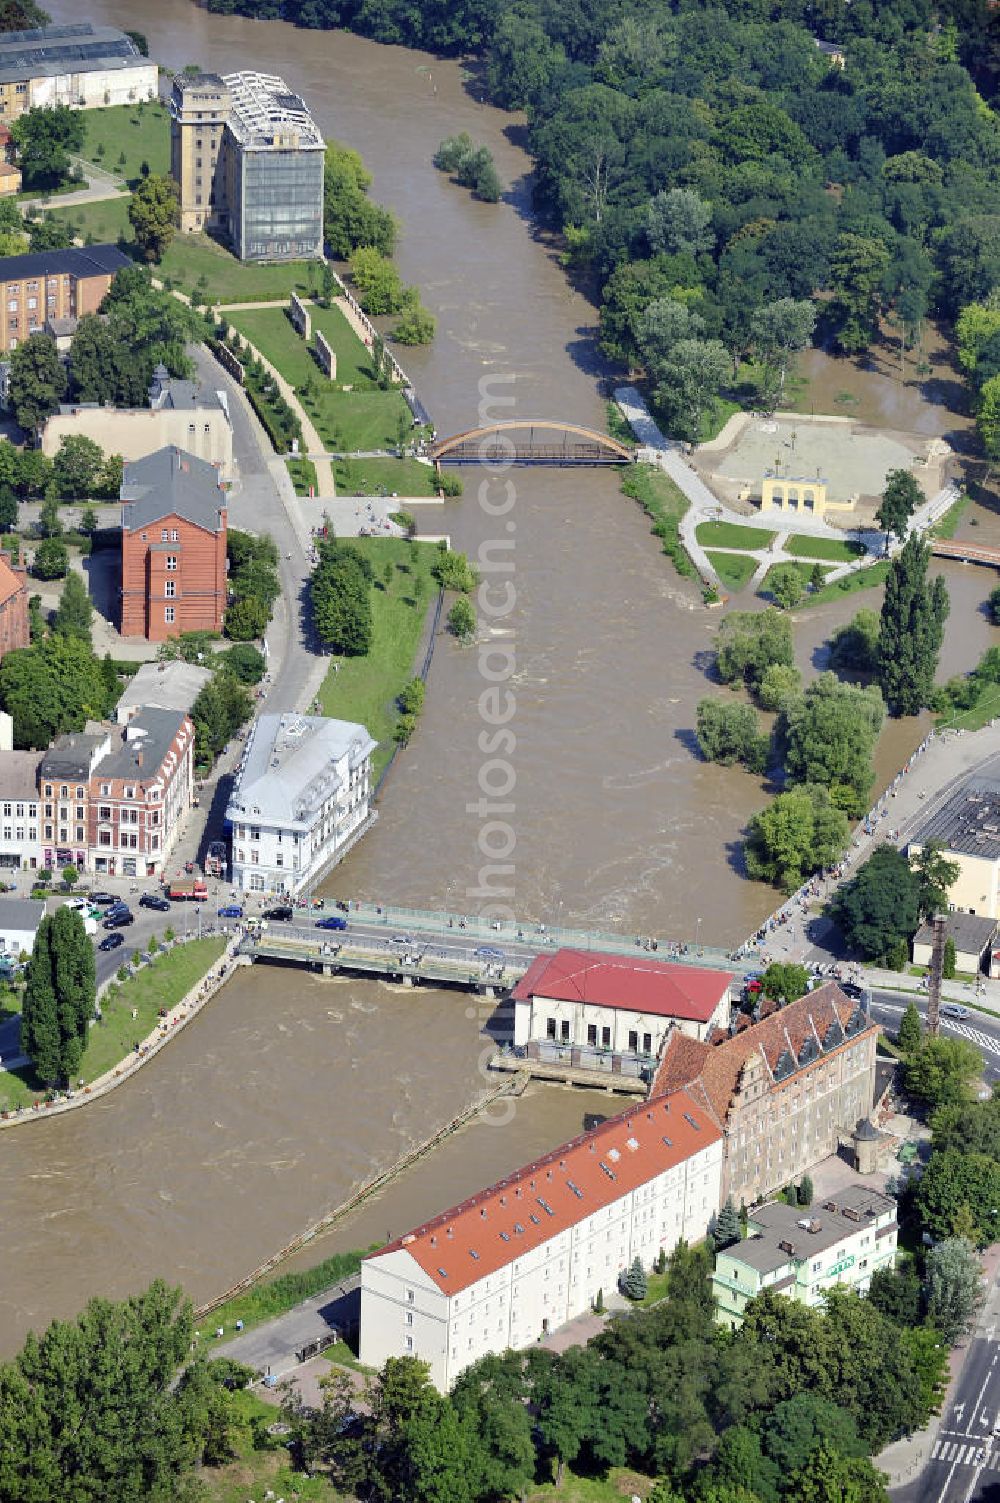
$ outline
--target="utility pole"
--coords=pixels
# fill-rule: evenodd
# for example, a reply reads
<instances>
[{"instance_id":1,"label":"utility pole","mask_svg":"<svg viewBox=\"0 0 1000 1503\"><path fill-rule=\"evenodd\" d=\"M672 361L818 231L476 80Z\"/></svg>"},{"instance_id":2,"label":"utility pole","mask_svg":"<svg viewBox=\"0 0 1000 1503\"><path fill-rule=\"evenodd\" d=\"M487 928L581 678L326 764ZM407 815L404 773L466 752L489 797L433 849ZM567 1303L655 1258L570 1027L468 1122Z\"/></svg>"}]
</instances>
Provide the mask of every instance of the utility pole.
<instances>
[{"instance_id":1,"label":"utility pole","mask_svg":"<svg viewBox=\"0 0 1000 1503\"><path fill-rule=\"evenodd\" d=\"M932 1036L938 1035L940 1030L940 1011L941 989L946 931L946 920L944 915L936 914L932 923L933 930L932 949L928 978L928 994L927 1033Z\"/></svg>"}]
</instances>

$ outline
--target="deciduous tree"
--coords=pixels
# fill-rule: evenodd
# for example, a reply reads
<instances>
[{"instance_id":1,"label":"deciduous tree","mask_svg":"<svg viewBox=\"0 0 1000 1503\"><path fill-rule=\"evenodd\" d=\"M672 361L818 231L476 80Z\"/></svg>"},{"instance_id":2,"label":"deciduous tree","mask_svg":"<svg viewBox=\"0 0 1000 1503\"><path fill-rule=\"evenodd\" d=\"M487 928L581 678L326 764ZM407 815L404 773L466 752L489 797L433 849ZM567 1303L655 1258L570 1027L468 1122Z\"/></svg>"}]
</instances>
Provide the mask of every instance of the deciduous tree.
<instances>
[{"instance_id":1,"label":"deciduous tree","mask_svg":"<svg viewBox=\"0 0 1000 1503\"><path fill-rule=\"evenodd\" d=\"M20 343L10 354L9 392L11 407L19 425L28 432L36 431L58 407L66 389L66 371L59 359L54 340L46 334L34 333Z\"/></svg>"},{"instance_id":2,"label":"deciduous tree","mask_svg":"<svg viewBox=\"0 0 1000 1503\"><path fill-rule=\"evenodd\" d=\"M970 1331L984 1299L981 1264L972 1245L963 1238L948 1237L929 1250L925 1262L925 1280L928 1321L939 1330L945 1341L953 1345Z\"/></svg>"},{"instance_id":3,"label":"deciduous tree","mask_svg":"<svg viewBox=\"0 0 1000 1503\"><path fill-rule=\"evenodd\" d=\"M755 879L769 881L787 891L794 891L806 877L835 863L842 857L849 841L849 826L844 812L832 804L827 789L816 785L805 785L780 795L750 821L744 849L748 874Z\"/></svg>"},{"instance_id":4,"label":"deciduous tree","mask_svg":"<svg viewBox=\"0 0 1000 1503\"><path fill-rule=\"evenodd\" d=\"M128 207L128 215L136 241L144 259L149 262L160 261L171 243L176 232L178 219L178 193L176 183L170 175L152 174L139 180L132 193Z\"/></svg>"},{"instance_id":5,"label":"deciduous tree","mask_svg":"<svg viewBox=\"0 0 1000 1503\"><path fill-rule=\"evenodd\" d=\"M888 555L891 534L895 534L901 538L905 536L909 520L924 498L918 482L910 471L903 469L894 469L888 473L879 508L876 512L876 518L885 533L885 550Z\"/></svg>"},{"instance_id":6,"label":"deciduous tree","mask_svg":"<svg viewBox=\"0 0 1000 1503\"><path fill-rule=\"evenodd\" d=\"M727 766L740 761L751 771L759 773L765 769L769 747L769 738L761 734L757 715L751 705L710 697L701 700L697 707L697 738L703 757Z\"/></svg>"}]
</instances>

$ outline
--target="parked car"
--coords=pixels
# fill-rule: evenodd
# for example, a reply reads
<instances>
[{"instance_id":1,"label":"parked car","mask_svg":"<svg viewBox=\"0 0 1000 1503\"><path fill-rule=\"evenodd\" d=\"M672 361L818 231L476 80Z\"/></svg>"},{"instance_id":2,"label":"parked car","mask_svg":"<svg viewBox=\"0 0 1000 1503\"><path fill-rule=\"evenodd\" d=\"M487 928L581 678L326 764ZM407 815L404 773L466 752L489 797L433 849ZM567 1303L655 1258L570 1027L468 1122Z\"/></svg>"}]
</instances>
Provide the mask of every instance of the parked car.
<instances>
[{"instance_id":1,"label":"parked car","mask_svg":"<svg viewBox=\"0 0 1000 1503\"><path fill-rule=\"evenodd\" d=\"M316 921L315 927L326 930L333 930L342 931L347 929L347 920L339 915L330 915Z\"/></svg>"},{"instance_id":2,"label":"parked car","mask_svg":"<svg viewBox=\"0 0 1000 1503\"><path fill-rule=\"evenodd\" d=\"M114 950L124 944L124 935L120 932L112 932L108 934L99 942L98 949L105 952Z\"/></svg>"},{"instance_id":3,"label":"parked car","mask_svg":"<svg viewBox=\"0 0 1000 1503\"><path fill-rule=\"evenodd\" d=\"M223 918L232 919L242 919L243 915L243 908L239 905L231 904L222 906L218 910L218 916Z\"/></svg>"},{"instance_id":4,"label":"parked car","mask_svg":"<svg viewBox=\"0 0 1000 1503\"><path fill-rule=\"evenodd\" d=\"M263 915L264 919L270 921L290 921L294 915L294 908L290 905L279 905L265 911Z\"/></svg>"},{"instance_id":5,"label":"parked car","mask_svg":"<svg viewBox=\"0 0 1000 1503\"><path fill-rule=\"evenodd\" d=\"M108 906L117 904L121 901L113 894L105 891L92 892L89 896L89 901L94 904L101 906Z\"/></svg>"},{"instance_id":6,"label":"parked car","mask_svg":"<svg viewBox=\"0 0 1000 1503\"><path fill-rule=\"evenodd\" d=\"M64 900L63 906L73 911L86 912L90 906L90 898L81 896L75 896Z\"/></svg>"},{"instance_id":7,"label":"parked car","mask_svg":"<svg viewBox=\"0 0 1000 1503\"><path fill-rule=\"evenodd\" d=\"M392 935L392 943L396 945L410 946L414 943L412 936L400 933Z\"/></svg>"},{"instance_id":8,"label":"parked car","mask_svg":"<svg viewBox=\"0 0 1000 1503\"><path fill-rule=\"evenodd\" d=\"M940 1009L941 1015L959 1019L964 1019L968 1018L970 1014L968 1008L960 1004L954 1003L943 1003Z\"/></svg>"},{"instance_id":9,"label":"parked car","mask_svg":"<svg viewBox=\"0 0 1000 1503\"><path fill-rule=\"evenodd\" d=\"M104 920L102 927L107 930L125 927L134 923L134 915L127 908L123 911L117 910L112 910Z\"/></svg>"},{"instance_id":10,"label":"parked car","mask_svg":"<svg viewBox=\"0 0 1000 1503\"><path fill-rule=\"evenodd\" d=\"M488 960L503 960L505 957L504 951L498 948L490 946L480 946L473 952L476 958Z\"/></svg>"},{"instance_id":11,"label":"parked car","mask_svg":"<svg viewBox=\"0 0 1000 1503\"><path fill-rule=\"evenodd\" d=\"M865 988L859 985L845 981L839 983L842 991L850 998L856 1000L862 1000L865 995Z\"/></svg>"},{"instance_id":12,"label":"parked car","mask_svg":"<svg viewBox=\"0 0 1000 1503\"><path fill-rule=\"evenodd\" d=\"M159 894L151 893L143 893L139 901L140 906L161 912L169 911L171 906L169 900Z\"/></svg>"}]
</instances>

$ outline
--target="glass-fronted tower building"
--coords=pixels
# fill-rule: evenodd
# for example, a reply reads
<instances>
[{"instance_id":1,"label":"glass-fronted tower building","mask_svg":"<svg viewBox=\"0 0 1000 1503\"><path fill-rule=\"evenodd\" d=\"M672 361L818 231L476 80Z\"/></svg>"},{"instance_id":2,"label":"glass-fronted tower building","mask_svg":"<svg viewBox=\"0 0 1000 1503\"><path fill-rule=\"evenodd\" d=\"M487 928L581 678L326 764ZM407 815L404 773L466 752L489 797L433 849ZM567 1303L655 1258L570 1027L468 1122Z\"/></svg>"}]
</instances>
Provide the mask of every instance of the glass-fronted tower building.
<instances>
[{"instance_id":1,"label":"glass-fronted tower building","mask_svg":"<svg viewBox=\"0 0 1000 1503\"><path fill-rule=\"evenodd\" d=\"M278 77L249 72L223 75L231 100L225 157L225 196L226 230L234 251L242 260L271 260L319 258L323 253L323 181L325 144L303 100Z\"/></svg>"}]
</instances>

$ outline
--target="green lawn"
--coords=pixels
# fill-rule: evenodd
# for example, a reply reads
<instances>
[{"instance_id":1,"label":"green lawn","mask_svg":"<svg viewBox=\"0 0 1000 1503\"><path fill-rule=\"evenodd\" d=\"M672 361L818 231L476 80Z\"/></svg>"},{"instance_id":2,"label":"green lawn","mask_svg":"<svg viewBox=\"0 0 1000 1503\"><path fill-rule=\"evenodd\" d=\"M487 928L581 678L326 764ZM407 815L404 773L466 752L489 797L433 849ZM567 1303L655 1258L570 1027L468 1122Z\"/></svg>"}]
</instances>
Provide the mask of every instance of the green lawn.
<instances>
[{"instance_id":1,"label":"green lawn","mask_svg":"<svg viewBox=\"0 0 1000 1503\"><path fill-rule=\"evenodd\" d=\"M325 333L329 330L338 350L338 381L335 385L324 376L304 340L295 332L283 308L260 308L223 314L234 330L251 341L296 389L325 446L333 452L392 448L398 443L402 423L408 433L411 425L410 413L399 389L380 390L373 382L366 348L337 309L317 309ZM301 387L311 379L314 393L307 398L302 396ZM348 392L339 388L346 375L355 389Z\"/></svg>"},{"instance_id":2,"label":"green lawn","mask_svg":"<svg viewBox=\"0 0 1000 1503\"><path fill-rule=\"evenodd\" d=\"M273 264L243 263L215 241L202 234L177 234L155 273L162 279L170 278L175 286L190 293L203 274L208 282L208 297L215 302L263 301L288 297L291 291L308 292L316 274L315 263L302 261Z\"/></svg>"},{"instance_id":3,"label":"green lawn","mask_svg":"<svg viewBox=\"0 0 1000 1503\"><path fill-rule=\"evenodd\" d=\"M758 566L759 560L747 554L729 553L714 551L707 551L707 557L723 585L733 592L743 589L750 579Z\"/></svg>"},{"instance_id":4,"label":"green lawn","mask_svg":"<svg viewBox=\"0 0 1000 1503\"><path fill-rule=\"evenodd\" d=\"M322 714L363 723L379 744L373 760L376 778L389 759L393 748L393 731L398 715L395 699L413 675L428 606L435 598L437 588L428 571L436 553L431 545L384 538L375 539L351 539L351 543L370 556L380 588L372 589L374 632L372 648L365 657L341 659L338 672L332 665L320 691ZM394 565L392 578L387 588L383 581L383 569L388 562Z\"/></svg>"},{"instance_id":5,"label":"green lawn","mask_svg":"<svg viewBox=\"0 0 1000 1503\"><path fill-rule=\"evenodd\" d=\"M960 711L948 711L938 717L936 723L937 729L952 728L971 731L980 729L989 723L1000 714L1000 685L985 684L978 699L970 708Z\"/></svg>"},{"instance_id":6,"label":"green lawn","mask_svg":"<svg viewBox=\"0 0 1000 1503\"><path fill-rule=\"evenodd\" d=\"M135 1042L146 1037L154 1028L159 1009L175 1006L221 955L225 947L225 939L219 936L189 942L158 956L151 966L144 966L136 976L122 985L115 996L109 990L102 1002L103 1021L92 1025L77 1077L91 1082L116 1065L133 1050ZM16 1071L0 1071L0 1111L28 1105L44 1096L46 1090L28 1065ZM132 1009L137 1009L137 1018L132 1018Z\"/></svg>"},{"instance_id":7,"label":"green lawn","mask_svg":"<svg viewBox=\"0 0 1000 1503\"><path fill-rule=\"evenodd\" d=\"M433 467L412 459L351 459L335 461L335 482L338 493L372 495L378 494L421 497L436 495L436 477Z\"/></svg>"},{"instance_id":8,"label":"green lawn","mask_svg":"<svg viewBox=\"0 0 1000 1503\"><path fill-rule=\"evenodd\" d=\"M787 552L800 558L827 560L835 562L849 562L865 553L863 545L855 541L811 536L804 534L792 534L786 540L784 546Z\"/></svg>"},{"instance_id":9,"label":"green lawn","mask_svg":"<svg viewBox=\"0 0 1000 1503\"><path fill-rule=\"evenodd\" d=\"M844 594L848 594L882 585L887 577L889 565L888 561L880 561L844 576L807 596L800 604L809 606L827 603L840 598Z\"/></svg>"},{"instance_id":10,"label":"green lawn","mask_svg":"<svg viewBox=\"0 0 1000 1503\"><path fill-rule=\"evenodd\" d=\"M46 210L49 217L70 225L80 237L85 239L89 236L92 243L116 243L122 233L131 241L132 234L127 215L129 196L126 192L116 197L96 202Z\"/></svg>"},{"instance_id":11,"label":"green lawn","mask_svg":"<svg viewBox=\"0 0 1000 1503\"><path fill-rule=\"evenodd\" d=\"M198 1496L208 1503L242 1503L267 1496L286 1499L288 1503L336 1503L341 1496L321 1473L311 1477L291 1470L286 1448L272 1450L250 1450L225 1466L199 1468L197 1475ZM259 1414L270 1424L278 1420L278 1409L251 1392L238 1394L238 1404L248 1417Z\"/></svg>"},{"instance_id":12,"label":"green lawn","mask_svg":"<svg viewBox=\"0 0 1000 1503\"><path fill-rule=\"evenodd\" d=\"M313 495L318 494L318 487L315 467L311 460L303 458L290 458L286 461L296 494L302 496L308 496L310 492L310 485L313 489Z\"/></svg>"},{"instance_id":13,"label":"green lawn","mask_svg":"<svg viewBox=\"0 0 1000 1503\"><path fill-rule=\"evenodd\" d=\"M168 110L157 103L144 102L140 104L91 109L81 112L86 128L86 137L80 156L133 183L140 179L142 162L146 162L152 175L162 175L170 172L170 127Z\"/></svg>"},{"instance_id":14,"label":"green lawn","mask_svg":"<svg viewBox=\"0 0 1000 1503\"><path fill-rule=\"evenodd\" d=\"M669 1273L663 1273L649 1272L647 1276L647 1294L641 1305L647 1307L658 1302L666 1297L669 1280Z\"/></svg>"},{"instance_id":15,"label":"green lawn","mask_svg":"<svg viewBox=\"0 0 1000 1503\"><path fill-rule=\"evenodd\" d=\"M679 537L679 521L686 514L689 504L681 489L661 470L653 465L635 464L624 471L621 483L623 493L638 502L652 523L651 531L661 540L663 552L671 558L678 573L684 577L694 577L696 571Z\"/></svg>"},{"instance_id":16,"label":"green lawn","mask_svg":"<svg viewBox=\"0 0 1000 1503\"><path fill-rule=\"evenodd\" d=\"M336 305L326 308L312 302L310 309L313 331L321 330L337 357L337 384L342 385L370 384L375 379L369 348L357 334L340 309Z\"/></svg>"},{"instance_id":17,"label":"green lawn","mask_svg":"<svg viewBox=\"0 0 1000 1503\"><path fill-rule=\"evenodd\" d=\"M303 400L303 404L328 449L337 452L349 452L394 449L398 443L403 424L410 431L410 412L399 389L343 392L327 385L312 398Z\"/></svg>"},{"instance_id":18,"label":"green lawn","mask_svg":"<svg viewBox=\"0 0 1000 1503\"><path fill-rule=\"evenodd\" d=\"M729 548L744 548L761 551L769 546L775 535L772 531L721 521L708 521L700 524L696 529L696 538L704 547Z\"/></svg>"},{"instance_id":19,"label":"green lawn","mask_svg":"<svg viewBox=\"0 0 1000 1503\"><path fill-rule=\"evenodd\" d=\"M155 1027L159 1009L174 1007L222 955L226 942L223 936L213 936L178 945L169 951L158 955L151 965L146 965L113 996L110 990L102 1002L103 1020L91 1027L79 1074L85 1080L93 1080L113 1067L131 1051L136 1041L141 1040ZM132 1019L133 1008L139 1015Z\"/></svg>"},{"instance_id":20,"label":"green lawn","mask_svg":"<svg viewBox=\"0 0 1000 1503\"><path fill-rule=\"evenodd\" d=\"M773 564L765 576L758 592L763 595L770 591L770 582L774 569L779 568L794 567L801 577L804 586L808 586L811 580L815 564L804 561L800 562ZM820 566L825 577L833 565ZM808 595L803 597L801 604L814 597Z\"/></svg>"}]
</instances>

